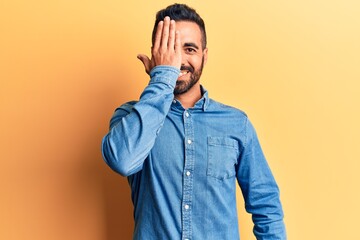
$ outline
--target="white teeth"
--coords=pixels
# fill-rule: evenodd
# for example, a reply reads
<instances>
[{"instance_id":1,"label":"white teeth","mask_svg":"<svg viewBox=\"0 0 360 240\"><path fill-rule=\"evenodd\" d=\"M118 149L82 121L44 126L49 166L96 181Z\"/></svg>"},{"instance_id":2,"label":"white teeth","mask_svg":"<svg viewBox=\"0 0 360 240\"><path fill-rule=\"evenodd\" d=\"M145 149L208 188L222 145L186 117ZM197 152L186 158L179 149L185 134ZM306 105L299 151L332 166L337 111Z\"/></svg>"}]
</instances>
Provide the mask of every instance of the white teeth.
<instances>
[{"instance_id":1,"label":"white teeth","mask_svg":"<svg viewBox=\"0 0 360 240\"><path fill-rule=\"evenodd\" d=\"M187 74L188 73L190 72L188 71L182 71L181 73L180 71L179 77L180 77Z\"/></svg>"}]
</instances>

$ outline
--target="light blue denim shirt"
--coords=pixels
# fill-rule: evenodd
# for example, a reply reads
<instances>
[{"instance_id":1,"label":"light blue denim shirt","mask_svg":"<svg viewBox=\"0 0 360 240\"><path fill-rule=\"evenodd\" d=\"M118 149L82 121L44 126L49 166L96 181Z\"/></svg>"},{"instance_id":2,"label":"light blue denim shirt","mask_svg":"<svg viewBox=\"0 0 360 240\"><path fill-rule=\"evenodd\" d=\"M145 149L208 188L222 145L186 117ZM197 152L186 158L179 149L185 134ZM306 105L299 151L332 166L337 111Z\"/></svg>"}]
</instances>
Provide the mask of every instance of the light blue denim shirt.
<instances>
[{"instance_id":1,"label":"light blue denim shirt","mask_svg":"<svg viewBox=\"0 0 360 240\"><path fill-rule=\"evenodd\" d=\"M135 226L133 239L145 240L179 239L212 240L239 239L238 222L236 204L236 180L240 187L245 201L245 208L253 217L255 237L262 240L286 239L282 208L279 197L279 190L261 149L254 129L244 112L217 102L209 98L207 92L202 88L203 96L192 108L184 109L179 101L174 98L173 92L179 72L176 68L168 66L157 66L150 73L151 80L138 101L126 103L116 110L111 120L109 133L103 138L102 147L103 156L107 164L115 171L127 177L131 188L134 211Z\"/></svg>"}]
</instances>

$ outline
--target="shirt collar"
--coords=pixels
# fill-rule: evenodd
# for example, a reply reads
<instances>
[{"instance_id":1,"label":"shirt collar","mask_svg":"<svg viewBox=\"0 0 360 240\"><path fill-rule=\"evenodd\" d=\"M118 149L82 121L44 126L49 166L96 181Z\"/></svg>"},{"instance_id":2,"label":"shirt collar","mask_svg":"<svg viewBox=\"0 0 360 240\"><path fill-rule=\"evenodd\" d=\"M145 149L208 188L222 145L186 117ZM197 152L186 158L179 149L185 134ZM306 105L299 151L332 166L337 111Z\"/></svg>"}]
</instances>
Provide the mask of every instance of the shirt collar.
<instances>
[{"instance_id":1,"label":"shirt collar","mask_svg":"<svg viewBox=\"0 0 360 240\"><path fill-rule=\"evenodd\" d=\"M208 91L201 85L200 84L201 92L202 96L201 99L199 99L191 109L201 109L202 111L206 111L207 107L208 107L209 103ZM173 107L181 109L183 109L180 102L178 100L174 99L173 103Z\"/></svg>"},{"instance_id":2,"label":"shirt collar","mask_svg":"<svg viewBox=\"0 0 360 240\"><path fill-rule=\"evenodd\" d=\"M202 96L202 98L195 104L194 108L200 108L204 111L206 111L207 107L208 107L209 103L208 91L201 85L200 85Z\"/></svg>"}]
</instances>

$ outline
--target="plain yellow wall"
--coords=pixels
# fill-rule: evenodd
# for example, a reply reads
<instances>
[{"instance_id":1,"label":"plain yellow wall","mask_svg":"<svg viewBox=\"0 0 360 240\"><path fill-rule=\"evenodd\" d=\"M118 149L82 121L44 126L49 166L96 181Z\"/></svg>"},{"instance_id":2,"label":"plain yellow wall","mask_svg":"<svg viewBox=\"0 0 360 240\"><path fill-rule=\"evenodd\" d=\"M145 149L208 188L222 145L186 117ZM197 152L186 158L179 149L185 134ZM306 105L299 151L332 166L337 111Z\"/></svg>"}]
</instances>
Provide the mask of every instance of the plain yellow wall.
<instances>
[{"instance_id":1,"label":"plain yellow wall","mask_svg":"<svg viewBox=\"0 0 360 240\"><path fill-rule=\"evenodd\" d=\"M136 58L137 53L150 53L150 36L156 11L174 2L171 1L102 1L98 0L80 1L3 0L0 5L0 179L0 239L39 239L43 240L84 239L130 239L133 225L129 188L125 179L114 173L103 163L100 151L101 138L107 132L109 120L115 108L123 102L137 98L149 80L142 65ZM245 110L255 125L264 150L280 187L289 240L359 239L358 229L360 176L360 2L356 0L330 1L320 0L304 1L251 1L226 0L222 1L184 1L197 9L207 23L209 58L201 81L209 91L210 97ZM238 205L242 239L253 239L251 218L243 209L240 191Z\"/></svg>"}]
</instances>

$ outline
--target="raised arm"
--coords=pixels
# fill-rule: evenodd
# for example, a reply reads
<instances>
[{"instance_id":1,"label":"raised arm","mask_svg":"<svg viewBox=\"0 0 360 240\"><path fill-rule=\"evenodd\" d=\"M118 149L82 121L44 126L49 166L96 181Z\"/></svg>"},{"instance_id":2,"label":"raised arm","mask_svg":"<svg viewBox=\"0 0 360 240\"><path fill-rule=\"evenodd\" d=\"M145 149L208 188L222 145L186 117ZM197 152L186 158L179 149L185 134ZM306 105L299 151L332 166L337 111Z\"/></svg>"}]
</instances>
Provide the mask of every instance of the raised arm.
<instances>
[{"instance_id":1,"label":"raised arm","mask_svg":"<svg viewBox=\"0 0 360 240\"><path fill-rule=\"evenodd\" d=\"M152 55L151 59L144 55L139 55L138 58L143 62L146 71L151 77L149 84L142 93L139 101L126 104L117 109L110 123L110 132L103 138L102 145L102 151L105 162L115 171L124 176L128 176L137 172L142 169L143 163L153 146L157 135L159 132L169 110L174 96L173 91L175 87L177 79L180 73L181 57L180 41L179 34L175 28L175 22L167 16L164 21L160 21L157 28L154 45L152 48Z\"/></svg>"}]
</instances>

